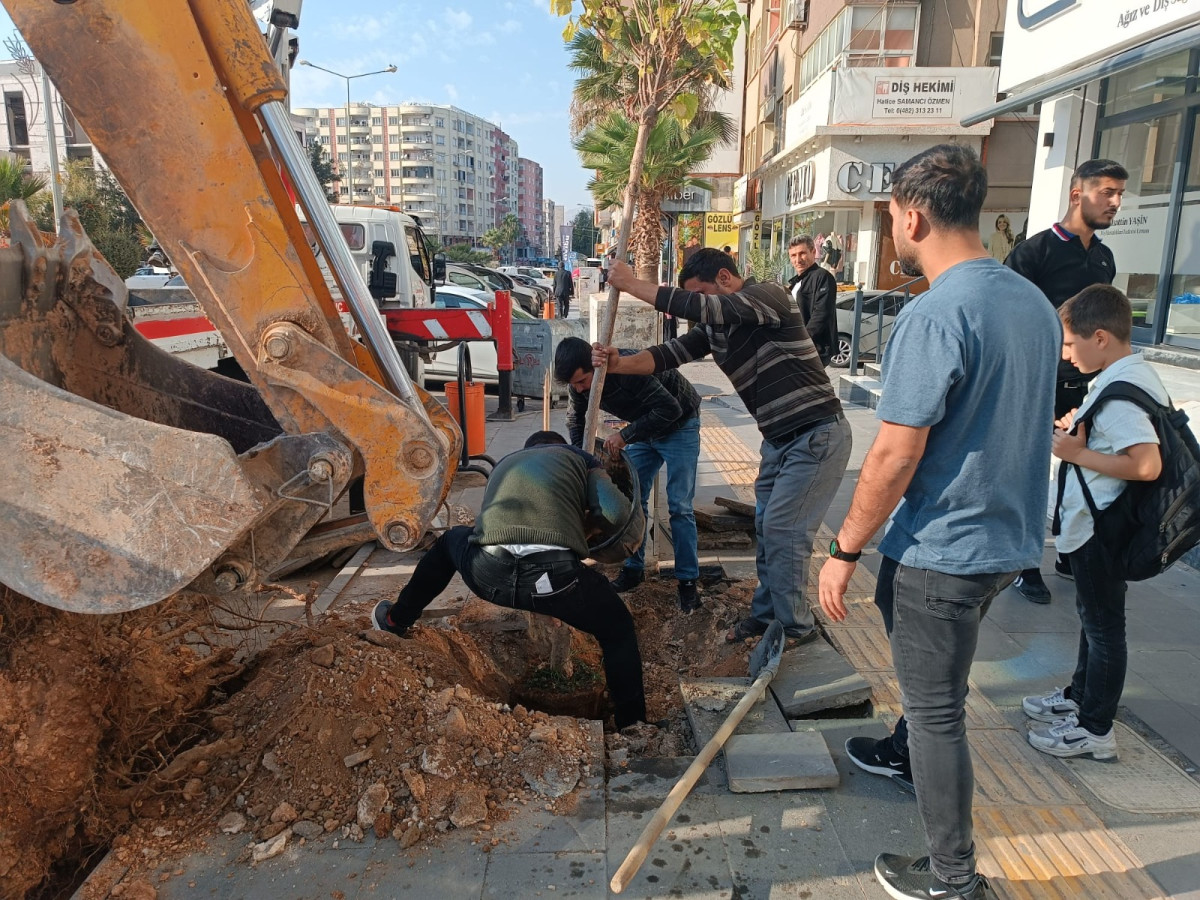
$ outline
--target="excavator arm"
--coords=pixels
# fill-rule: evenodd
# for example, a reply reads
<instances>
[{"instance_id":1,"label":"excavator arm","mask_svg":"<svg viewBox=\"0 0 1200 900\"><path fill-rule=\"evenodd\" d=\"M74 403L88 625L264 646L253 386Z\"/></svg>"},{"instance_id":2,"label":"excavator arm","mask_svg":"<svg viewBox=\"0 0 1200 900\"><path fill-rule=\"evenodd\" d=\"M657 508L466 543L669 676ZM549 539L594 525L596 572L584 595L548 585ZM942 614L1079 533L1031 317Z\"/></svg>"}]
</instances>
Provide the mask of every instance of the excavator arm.
<instances>
[{"instance_id":1,"label":"excavator arm","mask_svg":"<svg viewBox=\"0 0 1200 900\"><path fill-rule=\"evenodd\" d=\"M55 235L41 234L16 203L10 217L15 247L0 251L0 434L13 455L0 471L0 581L41 602L76 612L116 612L151 604L187 587L212 593L246 589L265 577L317 525L330 531L329 513L351 478L362 474L369 528L385 547L408 550L418 542L447 494L463 438L443 407L408 379L377 312L360 305L356 318L367 344L349 338L297 215L281 170L297 185L311 187L316 181L286 125L286 84L245 0L2 0L17 27L250 379L250 386L191 366L148 344L125 319L126 287L93 247L69 210ZM370 296L352 266L342 290L352 297ZM330 213L311 202L310 223Z\"/></svg>"}]
</instances>

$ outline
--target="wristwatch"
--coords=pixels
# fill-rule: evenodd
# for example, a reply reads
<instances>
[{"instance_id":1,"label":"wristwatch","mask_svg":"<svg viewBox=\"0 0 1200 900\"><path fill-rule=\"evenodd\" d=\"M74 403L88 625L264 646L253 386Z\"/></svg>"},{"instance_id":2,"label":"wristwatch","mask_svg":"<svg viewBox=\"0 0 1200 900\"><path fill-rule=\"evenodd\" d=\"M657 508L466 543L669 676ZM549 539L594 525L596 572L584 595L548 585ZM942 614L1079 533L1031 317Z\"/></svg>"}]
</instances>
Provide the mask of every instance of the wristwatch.
<instances>
[{"instance_id":1,"label":"wristwatch","mask_svg":"<svg viewBox=\"0 0 1200 900\"><path fill-rule=\"evenodd\" d=\"M836 537L831 541L829 551L831 559L832 558L847 562L857 562L862 555L862 551L856 552L850 552L842 550L839 545Z\"/></svg>"}]
</instances>

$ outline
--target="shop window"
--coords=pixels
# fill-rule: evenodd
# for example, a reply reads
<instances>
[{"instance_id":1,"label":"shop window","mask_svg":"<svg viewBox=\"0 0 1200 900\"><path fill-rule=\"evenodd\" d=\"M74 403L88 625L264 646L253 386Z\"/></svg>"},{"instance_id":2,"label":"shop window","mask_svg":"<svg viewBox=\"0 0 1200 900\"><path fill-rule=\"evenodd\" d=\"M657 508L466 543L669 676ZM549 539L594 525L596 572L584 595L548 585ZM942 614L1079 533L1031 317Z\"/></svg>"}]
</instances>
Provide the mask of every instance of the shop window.
<instances>
[{"instance_id":1,"label":"shop window","mask_svg":"<svg viewBox=\"0 0 1200 900\"><path fill-rule=\"evenodd\" d=\"M1135 67L1103 80L1102 85L1103 100L1100 111L1101 117L1107 117L1179 97L1187 92L1189 51L1184 51Z\"/></svg>"},{"instance_id":2,"label":"shop window","mask_svg":"<svg viewBox=\"0 0 1200 900\"><path fill-rule=\"evenodd\" d=\"M29 142L24 96L21 92L6 92L4 96L10 146L27 146Z\"/></svg>"}]
</instances>

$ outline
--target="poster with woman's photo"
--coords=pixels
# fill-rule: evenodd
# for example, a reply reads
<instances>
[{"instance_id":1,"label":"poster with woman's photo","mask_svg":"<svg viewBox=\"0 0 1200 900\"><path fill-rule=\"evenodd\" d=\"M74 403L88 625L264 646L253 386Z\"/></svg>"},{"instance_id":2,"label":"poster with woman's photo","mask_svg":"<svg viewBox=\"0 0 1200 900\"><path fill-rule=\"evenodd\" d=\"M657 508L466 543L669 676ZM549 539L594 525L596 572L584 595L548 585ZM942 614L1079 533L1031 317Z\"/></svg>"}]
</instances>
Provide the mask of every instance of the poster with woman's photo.
<instances>
[{"instance_id":1,"label":"poster with woman's photo","mask_svg":"<svg viewBox=\"0 0 1200 900\"><path fill-rule=\"evenodd\" d=\"M985 247L993 258L1003 263L1012 249L1026 237L1028 214L1027 210L986 210L981 213L979 229Z\"/></svg>"}]
</instances>

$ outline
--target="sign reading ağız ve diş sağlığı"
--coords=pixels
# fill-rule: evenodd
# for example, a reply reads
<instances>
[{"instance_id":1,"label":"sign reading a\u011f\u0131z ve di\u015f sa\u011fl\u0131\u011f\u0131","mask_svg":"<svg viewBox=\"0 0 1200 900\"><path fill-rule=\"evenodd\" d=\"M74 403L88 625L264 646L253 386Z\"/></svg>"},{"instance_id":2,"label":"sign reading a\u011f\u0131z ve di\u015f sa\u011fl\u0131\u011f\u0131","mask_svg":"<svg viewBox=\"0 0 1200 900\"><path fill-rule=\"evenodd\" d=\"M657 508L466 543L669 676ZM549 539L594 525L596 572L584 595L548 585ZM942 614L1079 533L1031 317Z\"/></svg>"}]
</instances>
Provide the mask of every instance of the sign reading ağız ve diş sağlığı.
<instances>
[{"instance_id":1,"label":"sign reading a\u011f\u0131z ve di\u015f sa\u011fl\u0131\u011f\u0131","mask_svg":"<svg viewBox=\"0 0 1200 900\"><path fill-rule=\"evenodd\" d=\"M951 77L930 78L888 77L876 77L874 85L874 94L871 118L881 119L911 117L953 118L955 79Z\"/></svg>"}]
</instances>

